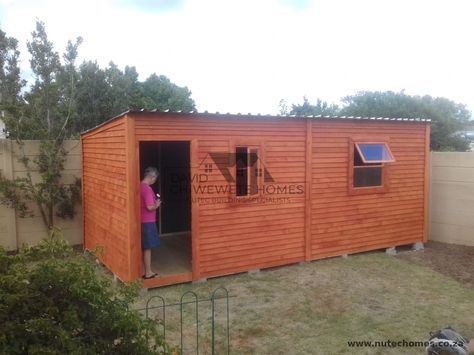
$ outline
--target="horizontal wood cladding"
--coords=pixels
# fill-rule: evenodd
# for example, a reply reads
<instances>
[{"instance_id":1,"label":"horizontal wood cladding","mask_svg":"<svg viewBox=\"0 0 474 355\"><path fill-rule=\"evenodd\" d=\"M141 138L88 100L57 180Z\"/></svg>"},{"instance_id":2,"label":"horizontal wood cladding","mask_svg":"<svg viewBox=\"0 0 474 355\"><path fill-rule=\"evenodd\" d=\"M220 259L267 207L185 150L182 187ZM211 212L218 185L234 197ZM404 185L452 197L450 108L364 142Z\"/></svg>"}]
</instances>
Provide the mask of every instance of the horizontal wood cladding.
<instances>
[{"instance_id":1,"label":"horizontal wood cladding","mask_svg":"<svg viewBox=\"0 0 474 355\"><path fill-rule=\"evenodd\" d=\"M313 258L318 259L335 256L338 256L346 254L358 253L368 251L380 249L385 248L388 246L392 245L393 240L383 240L383 239L376 242L369 241L365 241L362 243L355 244L349 247L334 248L330 248L320 249L317 252L313 253ZM402 238L398 237L398 241L399 245L409 244L413 242L414 236L408 234L407 238Z\"/></svg>"},{"instance_id":2,"label":"horizontal wood cladding","mask_svg":"<svg viewBox=\"0 0 474 355\"><path fill-rule=\"evenodd\" d=\"M219 169L213 168L211 172L204 172L204 164L214 164L209 153L235 153L234 148L236 144L244 146L251 145L258 149L259 158L278 186L292 184L304 184L305 176L305 138L306 134L304 121L259 119L242 121L238 120L221 120L213 118L185 119L161 118L157 119L137 119L135 126L138 140L149 140L154 138L158 140L189 139L198 139L198 160L202 165L194 168L194 173L207 175L205 181L193 183L193 187L199 191L196 195L211 202L199 204L199 270L201 277L220 275L252 269L292 263L304 259L304 196L296 196L288 191L279 190L278 197L273 190L267 191L266 202L246 203L241 201L233 203L212 202L212 198L227 197L235 198L235 192L221 189L236 183L228 181ZM275 201L276 197L290 199L290 203Z\"/></svg>"},{"instance_id":3,"label":"horizontal wood cladding","mask_svg":"<svg viewBox=\"0 0 474 355\"><path fill-rule=\"evenodd\" d=\"M284 118L232 116L227 117L166 113L129 113L81 136L85 248L104 247L103 263L115 274L124 280L140 277L139 219L128 217L138 213L138 172L134 173L140 141L190 141L191 153L192 225L192 258L193 272L148 282L148 286L165 284L293 263L302 261L399 245L424 240L426 212L426 159L429 129L425 124L378 121L318 120ZM387 142L397 162L386 166L388 186L383 192L354 194L348 185L351 145L360 138ZM248 147L250 152L257 152L262 174L257 178L248 178L249 183L259 181L258 193L244 198L236 196L236 176L235 155L237 147Z\"/></svg>"},{"instance_id":4,"label":"horizontal wood cladding","mask_svg":"<svg viewBox=\"0 0 474 355\"><path fill-rule=\"evenodd\" d=\"M311 197L311 254L313 259L411 243L423 239L424 224L425 150L425 124L412 124L408 125L390 122L321 122L315 121L312 126ZM388 174L388 188L386 192L352 195L348 193L349 173L350 143L359 139L375 142L386 141L397 162L385 166Z\"/></svg>"},{"instance_id":5,"label":"horizontal wood cladding","mask_svg":"<svg viewBox=\"0 0 474 355\"><path fill-rule=\"evenodd\" d=\"M101 260L111 271L122 279L125 279L128 273L129 255L129 243L127 235L128 224L127 219L126 149L125 142L125 128L123 118L102 127L97 131L90 132L82 137L82 174L85 247L90 250L101 246L105 249Z\"/></svg>"},{"instance_id":6,"label":"horizontal wood cladding","mask_svg":"<svg viewBox=\"0 0 474 355\"><path fill-rule=\"evenodd\" d=\"M201 274L205 277L219 276L233 274L247 271L257 269L261 269L290 264L296 263L302 260L299 254L294 255L290 253L287 253L284 258L280 258L272 261L260 262L254 258L246 258L242 259L237 263L228 263L219 267L212 265L206 266L201 269ZM260 257L260 260L269 258Z\"/></svg>"},{"instance_id":7,"label":"horizontal wood cladding","mask_svg":"<svg viewBox=\"0 0 474 355\"><path fill-rule=\"evenodd\" d=\"M169 117L149 118L137 118L135 126L137 138L151 140L155 137L160 137L159 140L173 139L178 138L182 139L186 137L199 139L205 141L217 141L228 140L232 137L249 138L258 139L264 137L281 137L284 142L293 141L300 142L304 135L304 121L296 121L289 119L270 120L266 119L242 120L229 120L214 118L201 118L197 119L189 118L176 118L171 115Z\"/></svg>"},{"instance_id":8,"label":"horizontal wood cladding","mask_svg":"<svg viewBox=\"0 0 474 355\"><path fill-rule=\"evenodd\" d=\"M203 161L213 152L226 152L233 153L232 139L237 138L245 145L246 133L251 132L262 131L266 133L259 133L264 140L259 157L275 182L280 188L278 196L274 196L273 189L266 194L262 194L258 197L269 199L261 203L217 203L201 204L199 211L199 227L200 273L202 277L214 276L256 268L261 268L295 262L304 259L304 196L292 194L281 185L296 184L304 184L305 172L305 164L304 125L299 125L299 132L293 130L290 137L297 133L301 136L300 141L287 141L288 134L283 130L269 134L261 124L251 125L240 131L240 136L230 136L226 144L222 140L199 139L199 160ZM229 184L219 170L215 169L209 175L209 179L201 185L208 186L214 184ZM290 170L283 160L294 158L290 163ZM285 198L285 202L274 202L275 197ZM223 132L228 135L232 132L223 126ZM214 194L200 194L204 197L212 198ZM229 193L224 196L236 197ZM265 187L271 187L266 182Z\"/></svg>"},{"instance_id":9,"label":"horizontal wood cladding","mask_svg":"<svg viewBox=\"0 0 474 355\"><path fill-rule=\"evenodd\" d=\"M307 252L312 259L352 252L368 250L420 240L423 233L424 190L425 174L425 125L414 123L313 120L309 126L306 120L255 118L249 119L181 116L176 118L172 113L165 115L136 115L135 120L136 140L198 140L197 159L201 164L192 168L192 174L206 174L205 181L193 182L193 188L198 185L198 191L193 196L202 199L194 211L199 221L198 252L198 265L200 278L285 264L305 260ZM285 189L277 195L260 193L259 197L274 197L268 202L243 203L239 200L227 202L212 197L236 197L230 189L226 190L223 186L232 185L218 168L205 172L204 165L212 162L209 153L232 153L236 143L245 146L246 141L260 150L259 155L273 182L263 184L265 188L272 185L278 186L303 185L300 195ZM387 139L397 162L390 166L390 187L386 193L354 195L348 194L348 159L350 139L362 135L374 137L375 142L381 137ZM114 136L110 135L109 144L116 144ZM309 244L305 246L305 233L309 234ZM308 203L311 218L306 220ZM307 138L307 125L312 128ZM305 188L310 192L305 198ZM309 164L306 157L311 157Z\"/></svg>"}]
</instances>

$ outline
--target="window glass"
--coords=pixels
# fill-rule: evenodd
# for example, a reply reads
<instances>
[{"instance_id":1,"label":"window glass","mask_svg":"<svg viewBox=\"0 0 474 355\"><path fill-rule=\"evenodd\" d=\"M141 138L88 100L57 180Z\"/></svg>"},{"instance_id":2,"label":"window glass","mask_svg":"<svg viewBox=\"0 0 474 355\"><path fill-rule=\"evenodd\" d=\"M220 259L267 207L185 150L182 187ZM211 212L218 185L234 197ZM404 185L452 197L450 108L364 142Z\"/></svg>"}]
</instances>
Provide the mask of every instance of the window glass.
<instances>
[{"instance_id":1,"label":"window glass","mask_svg":"<svg viewBox=\"0 0 474 355\"><path fill-rule=\"evenodd\" d=\"M250 195L254 195L258 193L258 177L260 173L260 171L258 163L258 150L256 149L250 149L249 160L249 166L250 176L249 183Z\"/></svg>"},{"instance_id":2,"label":"window glass","mask_svg":"<svg viewBox=\"0 0 474 355\"><path fill-rule=\"evenodd\" d=\"M380 166L369 167L354 167L353 184L354 187L367 187L382 186L382 171L383 167Z\"/></svg>"},{"instance_id":3,"label":"window glass","mask_svg":"<svg viewBox=\"0 0 474 355\"><path fill-rule=\"evenodd\" d=\"M385 144L372 144L356 143L354 148L353 167L353 179L352 183L354 188L371 187L379 187L383 186L383 171L384 167L382 162L379 159L384 157L384 148L389 155L389 157L393 159ZM363 157L362 152L366 153L366 157ZM365 162L363 158L368 159L369 162Z\"/></svg>"},{"instance_id":4,"label":"window glass","mask_svg":"<svg viewBox=\"0 0 474 355\"><path fill-rule=\"evenodd\" d=\"M248 168L249 164L248 159L248 152L246 147L237 147L236 150L236 196L246 196L248 193Z\"/></svg>"},{"instance_id":5,"label":"window glass","mask_svg":"<svg viewBox=\"0 0 474 355\"><path fill-rule=\"evenodd\" d=\"M361 156L362 161L365 163L378 162L378 163L385 162L393 162L394 159L388 148L385 143L356 143L356 147Z\"/></svg>"}]
</instances>

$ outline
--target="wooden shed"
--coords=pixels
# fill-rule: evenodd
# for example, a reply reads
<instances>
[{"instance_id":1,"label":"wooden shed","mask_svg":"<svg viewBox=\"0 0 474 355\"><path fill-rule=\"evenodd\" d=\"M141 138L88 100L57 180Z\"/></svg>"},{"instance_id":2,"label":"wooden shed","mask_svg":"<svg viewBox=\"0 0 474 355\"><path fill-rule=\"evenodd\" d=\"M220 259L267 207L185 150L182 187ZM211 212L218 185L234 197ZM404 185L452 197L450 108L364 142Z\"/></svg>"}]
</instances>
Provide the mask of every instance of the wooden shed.
<instances>
[{"instance_id":1,"label":"wooden shed","mask_svg":"<svg viewBox=\"0 0 474 355\"><path fill-rule=\"evenodd\" d=\"M161 175L153 189L161 195L163 201L158 220L162 244L153 253L154 267L163 277L144 281L147 288L340 255L427 241L429 166L429 143L430 129L428 120L348 117L307 117L128 111L81 135L84 232L85 249L103 247L102 262L120 279L126 281L141 278L140 212L139 186L142 172L148 166L157 166Z\"/></svg>"}]
</instances>

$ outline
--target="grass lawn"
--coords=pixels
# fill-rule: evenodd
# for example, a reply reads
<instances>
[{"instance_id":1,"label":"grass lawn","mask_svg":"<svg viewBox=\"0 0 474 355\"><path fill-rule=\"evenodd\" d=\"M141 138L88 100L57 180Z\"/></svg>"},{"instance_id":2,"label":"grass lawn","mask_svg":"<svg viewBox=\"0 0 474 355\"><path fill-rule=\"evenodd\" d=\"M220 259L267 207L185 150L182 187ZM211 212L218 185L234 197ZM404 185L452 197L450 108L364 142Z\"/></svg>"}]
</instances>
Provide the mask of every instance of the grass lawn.
<instances>
[{"instance_id":1,"label":"grass lawn","mask_svg":"<svg viewBox=\"0 0 474 355\"><path fill-rule=\"evenodd\" d=\"M348 259L334 258L267 270L252 274L242 274L212 279L200 284L185 284L151 290L140 298L136 307L141 307L152 295L162 295L168 303L176 303L184 292L192 290L201 298L208 298L211 291L220 286L227 288L232 296L230 300L230 347L233 354L424 354L424 347L412 348L350 348L346 342L353 340L383 341L390 340L425 341L429 339L429 333L450 325L468 339L474 338L474 288L459 282L428 267L401 258L385 255L382 251L348 256ZM209 354L210 324L209 320L210 308L208 301L199 305L200 354ZM167 316L167 340L179 343L179 307L171 307ZM195 329L191 316L194 307L187 305L185 309L185 349L191 349L196 340ZM217 329L219 340L218 353L222 353L225 341L222 315L225 303L218 301L216 310L219 322Z\"/></svg>"}]
</instances>

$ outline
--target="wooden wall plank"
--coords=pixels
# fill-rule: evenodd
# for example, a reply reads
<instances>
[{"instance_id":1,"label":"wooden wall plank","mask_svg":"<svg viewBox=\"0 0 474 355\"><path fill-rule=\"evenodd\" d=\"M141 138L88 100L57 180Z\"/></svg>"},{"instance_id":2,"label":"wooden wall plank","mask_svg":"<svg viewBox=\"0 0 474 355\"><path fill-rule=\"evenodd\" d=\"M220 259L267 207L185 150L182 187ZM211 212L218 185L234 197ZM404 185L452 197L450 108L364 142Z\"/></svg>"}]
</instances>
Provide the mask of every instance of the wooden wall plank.
<instances>
[{"instance_id":1,"label":"wooden wall plank","mask_svg":"<svg viewBox=\"0 0 474 355\"><path fill-rule=\"evenodd\" d=\"M128 200L127 220L128 232L126 240L133 255L137 254L132 240L137 227L130 221L136 201L130 186L138 185L134 180L136 165L130 162L138 159L137 141L191 141L191 175L200 174L203 170L200 164L207 159L209 152L235 153L230 142L258 142L262 163L274 180L263 185L275 189L285 186L302 186L301 193L284 190L277 194L262 190L255 202L247 203L237 201L230 190L211 189L215 186L230 185L218 169L208 174L208 181L204 183L192 182L192 251L193 279L213 276L372 249L420 240L425 235L426 205L426 159L427 125L420 123L373 121L347 121L257 117L248 118L235 116L224 117L169 114L133 113L128 115L126 143L120 126L115 120L109 131L104 127L88 134L89 144L83 143L84 155L89 156L84 162L86 183L92 183L93 187L85 187L85 198L98 204L96 213L106 213L94 195L110 181L110 186L104 196L114 204L112 211L123 217L117 210ZM376 137L389 137L392 151L397 161L390 169L390 186L386 193L366 195L348 195L348 171L349 139L362 133ZM104 230L105 223L87 224L95 218L88 215L85 219L88 233L105 233L107 242L112 236ZM114 249L122 263L127 261L127 253L120 249L125 244L123 239ZM100 169L100 162L104 162L116 178ZM115 216L107 220L117 228L121 225ZM131 270L138 262L129 257L127 267ZM130 271L129 278L137 277L137 271ZM224 201L229 197L234 198L234 202ZM123 163L124 158L128 159L128 165Z\"/></svg>"},{"instance_id":2,"label":"wooden wall plank","mask_svg":"<svg viewBox=\"0 0 474 355\"><path fill-rule=\"evenodd\" d=\"M102 262L120 278L124 280L130 279L128 267L129 263L129 247L127 231L127 216L125 212L126 206L127 187L125 180L126 163L125 158L125 130L124 119L120 118L93 131L81 136L82 166L82 178L84 241L86 249L93 249L97 247L103 247L105 253L100 257Z\"/></svg>"},{"instance_id":3,"label":"wooden wall plank","mask_svg":"<svg viewBox=\"0 0 474 355\"><path fill-rule=\"evenodd\" d=\"M128 222L127 236L128 246L128 277L127 281L137 279L141 277L142 259L140 220L140 200L139 159L139 147L135 132L135 120L126 114L125 118L126 140L126 176L127 186L126 190L127 196L127 215L126 219Z\"/></svg>"},{"instance_id":4,"label":"wooden wall plank","mask_svg":"<svg viewBox=\"0 0 474 355\"><path fill-rule=\"evenodd\" d=\"M361 124L340 122L332 124L315 122L313 126L313 163L312 210L313 214L312 257L317 258L327 255L340 255L364 249L362 244L387 247L423 239L424 212L426 145L426 124L398 125L381 123ZM381 136L389 140L389 144L396 160L388 172L389 187L386 192L350 196L347 192L348 178L352 177L348 172L351 139L360 136L360 131L379 140Z\"/></svg>"}]
</instances>

